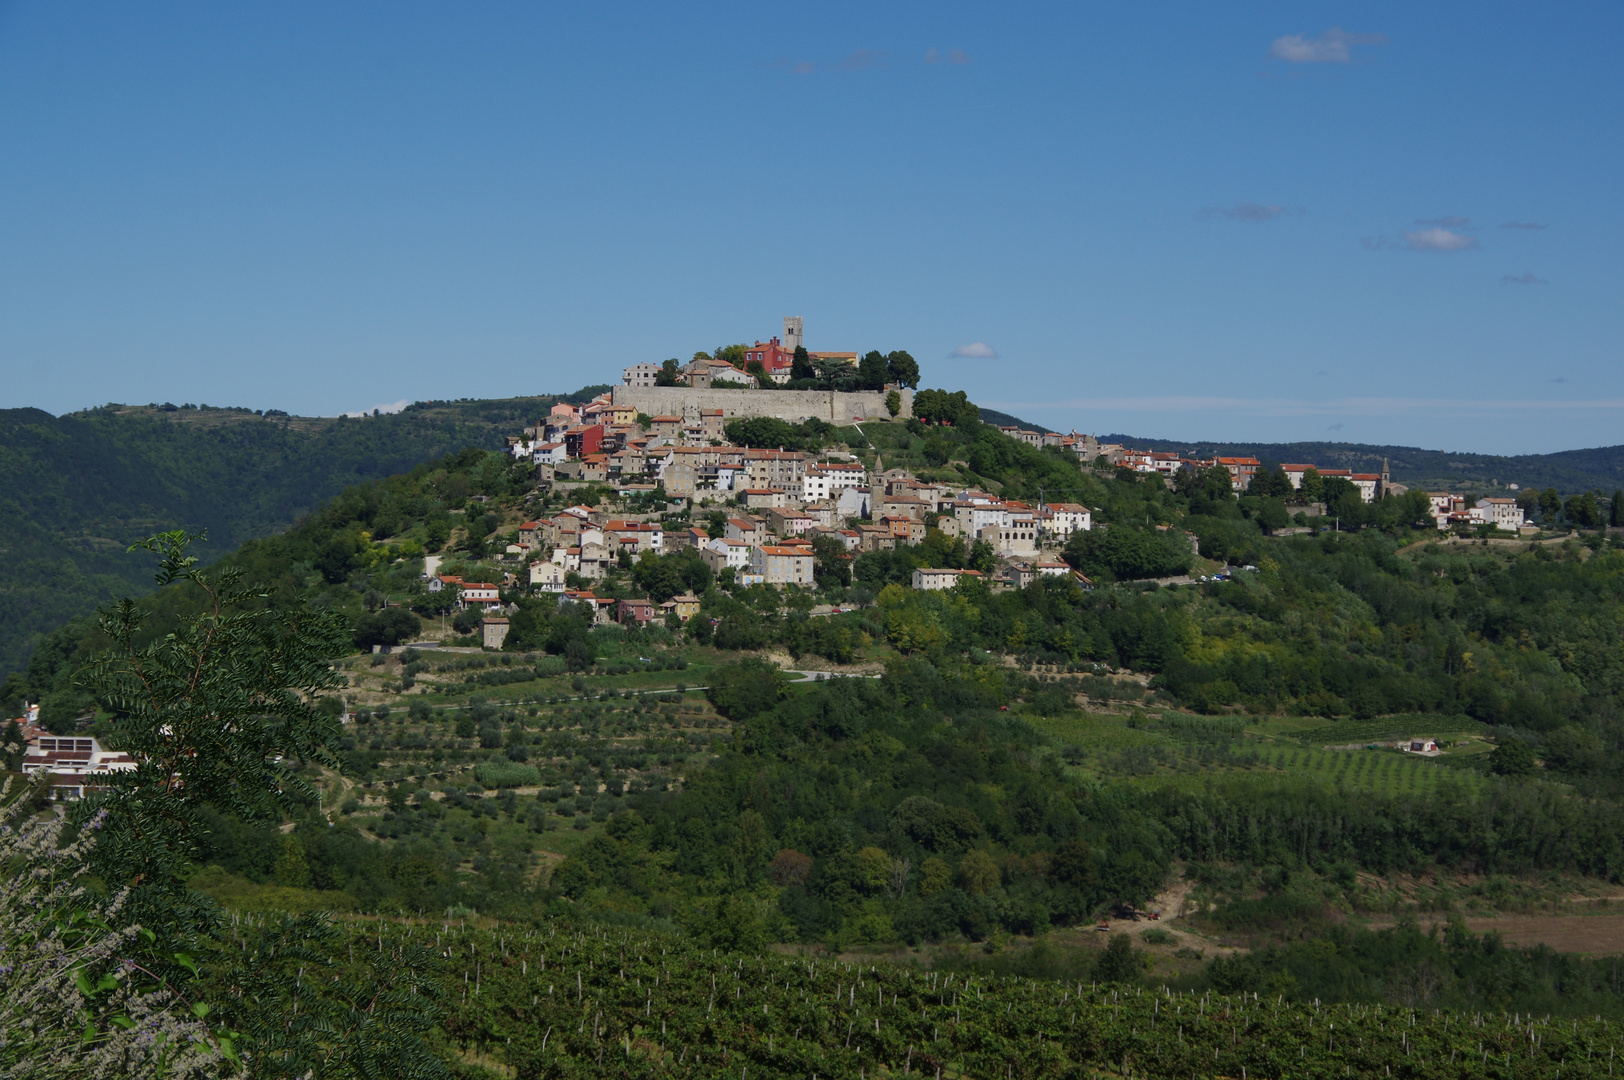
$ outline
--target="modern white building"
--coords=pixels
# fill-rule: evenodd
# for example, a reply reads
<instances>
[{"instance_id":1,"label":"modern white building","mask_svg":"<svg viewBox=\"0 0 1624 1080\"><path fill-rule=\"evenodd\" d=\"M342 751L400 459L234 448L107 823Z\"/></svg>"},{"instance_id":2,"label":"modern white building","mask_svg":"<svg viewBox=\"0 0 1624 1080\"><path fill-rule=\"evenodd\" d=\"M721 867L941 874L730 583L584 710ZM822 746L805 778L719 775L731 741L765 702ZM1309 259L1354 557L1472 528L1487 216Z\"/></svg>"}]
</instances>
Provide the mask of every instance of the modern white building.
<instances>
[{"instance_id":1,"label":"modern white building","mask_svg":"<svg viewBox=\"0 0 1624 1080\"><path fill-rule=\"evenodd\" d=\"M43 734L27 744L21 766L24 775L50 774L53 797L60 800L76 801L85 797L88 789L104 786L111 774L137 770L137 762L129 754L105 749L95 737L79 736L58 736Z\"/></svg>"}]
</instances>

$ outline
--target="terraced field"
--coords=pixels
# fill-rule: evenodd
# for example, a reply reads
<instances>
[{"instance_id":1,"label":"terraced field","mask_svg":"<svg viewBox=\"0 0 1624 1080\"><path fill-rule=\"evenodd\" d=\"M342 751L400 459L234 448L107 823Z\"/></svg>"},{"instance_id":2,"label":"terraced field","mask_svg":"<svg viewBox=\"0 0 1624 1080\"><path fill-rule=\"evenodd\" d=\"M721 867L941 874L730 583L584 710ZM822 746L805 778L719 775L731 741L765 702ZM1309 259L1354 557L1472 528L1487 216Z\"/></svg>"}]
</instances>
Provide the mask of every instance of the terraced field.
<instances>
[{"instance_id":1,"label":"terraced field","mask_svg":"<svg viewBox=\"0 0 1624 1080\"><path fill-rule=\"evenodd\" d=\"M1475 789L1486 783L1480 775L1464 770L1446 770L1436 761L1389 750L1328 750L1272 745L1258 750L1260 758L1269 767L1293 774L1311 776L1329 783L1387 794L1412 794L1436 792L1441 786L1454 785Z\"/></svg>"}]
</instances>

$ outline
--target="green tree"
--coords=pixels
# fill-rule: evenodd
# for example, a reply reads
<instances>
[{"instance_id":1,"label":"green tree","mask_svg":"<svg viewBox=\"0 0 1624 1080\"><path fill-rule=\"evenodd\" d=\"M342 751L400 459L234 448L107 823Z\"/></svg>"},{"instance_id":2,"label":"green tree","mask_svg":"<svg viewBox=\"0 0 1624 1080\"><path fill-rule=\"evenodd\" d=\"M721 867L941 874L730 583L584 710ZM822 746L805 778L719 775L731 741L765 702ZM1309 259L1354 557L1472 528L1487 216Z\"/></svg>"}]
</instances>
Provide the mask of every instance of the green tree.
<instances>
[{"instance_id":1,"label":"green tree","mask_svg":"<svg viewBox=\"0 0 1624 1080\"><path fill-rule=\"evenodd\" d=\"M933 856L925 859L921 866L918 888L921 896L929 896L947 890L952 885L952 870L948 863L937 857Z\"/></svg>"},{"instance_id":2,"label":"green tree","mask_svg":"<svg viewBox=\"0 0 1624 1080\"><path fill-rule=\"evenodd\" d=\"M961 888L973 895L983 894L991 891L999 885L1000 874L997 864L986 851L975 849L966 854L958 867L958 877Z\"/></svg>"},{"instance_id":3,"label":"green tree","mask_svg":"<svg viewBox=\"0 0 1624 1080\"><path fill-rule=\"evenodd\" d=\"M745 358L749 350L749 346L742 343L726 346L719 346L712 354L713 359L722 361L742 370L745 364Z\"/></svg>"},{"instance_id":4,"label":"green tree","mask_svg":"<svg viewBox=\"0 0 1624 1080\"><path fill-rule=\"evenodd\" d=\"M190 623L152 641L146 631L147 613L127 598L99 617L98 627L112 645L82 672L82 682L114 715L112 726L118 745L138 763L136 770L109 776L107 792L84 805L109 811L102 843L97 846L98 869L111 884L132 886L131 908L145 925L173 925L173 906L190 904L182 882L203 831L199 811L210 806L252 820L275 819L295 805L317 798L302 767L307 762L337 770L338 764L327 745L339 732L334 718L314 703L344 685L330 661L349 650L350 629L341 614L306 607L264 608L265 591L244 587L241 567L205 574L187 551L195 536L176 530L155 536L133 547L160 555L159 587L184 583L202 598L201 610Z\"/></svg>"},{"instance_id":5,"label":"green tree","mask_svg":"<svg viewBox=\"0 0 1624 1080\"><path fill-rule=\"evenodd\" d=\"M1590 492L1583 492L1569 498L1564 507L1564 512L1569 522L1582 529L1599 528L1605 523L1605 516L1594 493Z\"/></svg>"},{"instance_id":6,"label":"green tree","mask_svg":"<svg viewBox=\"0 0 1624 1080\"><path fill-rule=\"evenodd\" d=\"M1315 467L1311 466L1304 471L1299 492L1302 499L1309 503L1323 502L1325 496L1324 479Z\"/></svg>"},{"instance_id":7,"label":"green tree","mask_svg":"<svg viewBox=\"0 0 1624 1080\"><path fill-rule=\"evenodd\" d=\"M341 534L330 539L322 548L315 561L315 567L329 584L338 584L344 582L352 571L358 567L358 537L350 534Z\"/></svg>"},{"instance_id":8,"label":"green tree","mask_svg":"<svg viewBox=\"0 0 1624 1080\"><path fill-rule=\"evenodd\" d=\"M836 586L844 587L851 583L851 560L842 542L825 533L820 533L813 536L812 547L814 558L814 578L821 587L826 589Z\"/></svg>"},{"instance_id":9,"label":"green tree","mask_svg":"<svg viewBox=\"0 0 1624 1080\"><path fill-rule=\"evenodd\" d=\"M310 883L310 873L308 861L302 844L296 835L290 834L283 837L281 851L274 868L273 879L276 884L306 889Z\"/></svg>"},{"instance_id":10,"label":"green tree","mask_svg":"<svg viewBox=\"0 0 1624 1080\"><path fill-rule=\"evenodd\" d=\"M1613 527L1624 527L1624 490L1615 490L1609 504L1608 524Z\"/></svg>"},{"instance_id":11,"label":"green tree","mask_svg":"<svg viewBox=\"0 0 1624 1080\"><path fill-rule=\"evenodd\" d=\"M194 970L174 950L209 947L221 996L214 1015L249 1036L267 1075L445 1077L446 1069L427 1049L423 1039L435 1021L427 958L415 949L383 979L310 979L301 972L337 966L335 934L320 917L264 923L224 944L219 909L189 891L184 882L201 854L208 815L272 823L318 800L305 766L340 767L328 744L340 734L336 718L317 703L344 684L331 662L349 650L350 629L343 615L301 603L271 608L266 591L247 587L239 566L204 573L188 550L196 537L181 530L156 535L132 548L159 554L158 586L179 586L195 603L194 614L165 635L152 634L147 613L127 598L98 616L98 629L110 646L80 671L79 680L111 714L112 739L136 762L135 770L108 775L103 791L73 807L77 821L101 819L91 866L109 888L126 890L122 914L153 935L143 965L156 972ZM292 881L304 856L284 847L278 867ZM352 1007L368 996L382 1008ZM295 1026L284 1021L296 1013L304 1019Z\"/></svg>"},{"instance_id":12,"label":"green tree","mask_svg":"<svg viewBox=\"0 0 1624 1080\"><path fill-rule=\"evenodd\" d=\"M947 392L942 390L930 389L920 391L915 395L913 409L914 414L919 420L963 427L979 418L979 410L967 397L964 391Z\"/></svg>"},{"instance_id":13,"label":"green tree","mask_svg":"<svg viewBox=\"0 0 1624 1080\"><path fill-rule=\"evenodd\" d=\"M681 385L680 368L680 361L676 358L669 358L662 363L660 371L656 375L655 382L657 386L672 387Z\"/></svg>"},{"instance_id":14,"label":"green tree","mask_svg":"<svg viewBox=\"0 0 1624 1080\"><path fill-rule=\"evenodd\" d=\"M821 357L812 361L816 377L829 389L845 391L856 388L858 375L857 369L845 360L831 357Z\"/></svg>"},{"instance_id":15,"label":"green tree","mask_svg":"<svg viewBox=\"0 0 1624 1080\"><path fill-rule=\"evenodd\" d=\"M888 354L886 359L889 381L910 388L917 388L920 377L920 368L914 358L906 351L898 350Z\"/></svg>"},{"instance_id":16,"label":"green tree","mask_svg":"<svg viewBox=\"0 0 1624 1080\"><path fill-rule=\"evenodd\" d=\"M373 645L396 646L413 639L421 631L421 621L415 614L403 608L394 607L365 615L359 619L354 637L356 647L370 649Z\"/></svg>"},{"instance_id":17,"label":"green tree","mask_svg":"<svg viewBox=\"0 0 1624 1080\"><path fill-rule=\"evenodd\" d=\"M1183 533L1136 529L1121 525L1074 532L1064 550L1066 561L1088 576L1110 580L1123 580L1168 577L1182 573L1189 568L1192 555Z\"/></svg>"},{"instance_id":18,"label":"green tree","mask_svg":"<svg viewBox=\"0 0 1624 1080\"><path fill-rule=\"evenodd\" d=\"M818 373L814 367L807 351L803 346L797 346L794 351L790 376L791 380L818 379Z\"/></svg>"},{"instance_id":19,"label":"green tree","mask_svg":"<svg viewBox=\"0 0 1624 1080\"><path fill-rule=\"evenodd\" d=\"M707 695L717 711L735 722L744 722L770 709L786 696L784 678L775 664L757 658L747 657L736 664L720 665L710 675Z\"/></svg>"},{"instance_id":20,"label":"green tree","mask_svg":"<svg viewBox=\"0 0 1624 1080\"><path fill-rule=\"evenodd\" d=\"M866 391L877 391L883 389L889 374L885 357L877 351L869 351L860 361L857 374L859 389Z\"/></svg>"},{"instance_id":21,"label":"green tree","mask_svg":"<svg viewBox=\"0 0 1624 1080\"><path fill-rule=\"evenodd\" d=\"M1548 487L1539 493L1538 505L1543 519L1548 523L1554 523L1562 508L1562 500L1560 495L1554 487Z\"/></svg>"},{"instance_id":22,"label":"green tree","mask_svg":"<svg viewBox=\"0 0 1624 1080\"><path fill-rule=\"evenodd\" d=\"M893 390L886 393L885 404L890 416L895 417L900 413L902 402L901 396L899 392Z\"/></svg>"},{"instance_id":23,"label":"green tree","mask_svg":"<svg viewBox=\"0 0 1624 1080\"><path fill-rule=\"evenodd\" d=\"M1514 777L1523 777L1531 775L1536 770L1536 761L1531 747L1522 740L1508 737L1500 740L1495 750L1491 753L1489 764L1492 771L1500 775Z\"/></svg>"},{"instance_id":24,"label":"green tree","mask_svg":"<svg viewBox=\"0 0 1624 1080\"><path fill-rule=\"evenodd\" d=\"M1129 983L1137 980L1143 972L1144 965L1141 954L1132 948L1131 942L1127 934L1119 933L1111 936L1111 940L1101 953L1095 967L1095 980L1104 983Z\"/></svg>"},{"instance_id":25,"label":"green tree","mask_svg":"<svg viewBox=\"0 0 1624 1080\"><path fill-rule=\"evenodd\" d=\"M1281 498L1288 498L1296 493L1283 469L1277 466L1265 469L1260 469L1254 473L1247 487L1247 495Z\"/></svg>"}]
</instances>

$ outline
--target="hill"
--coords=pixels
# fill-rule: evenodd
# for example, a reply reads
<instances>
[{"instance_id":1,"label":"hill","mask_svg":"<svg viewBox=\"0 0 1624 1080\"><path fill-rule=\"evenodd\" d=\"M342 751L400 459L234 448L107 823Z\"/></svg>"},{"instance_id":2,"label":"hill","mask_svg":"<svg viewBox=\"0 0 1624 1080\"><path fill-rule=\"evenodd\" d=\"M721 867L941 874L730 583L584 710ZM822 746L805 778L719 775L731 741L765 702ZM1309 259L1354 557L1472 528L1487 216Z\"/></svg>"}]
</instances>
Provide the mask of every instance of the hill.
<instances>
[{"instance_id":1,"label":"hill","mask_svg":"<svg viewBox=\"0 0 1624 1080\"><path fill-rule=\"evenodd\" d=\"M0 553L7 557L0 579L0 679L26 664L34 638L122 593L143 588L146 574L124 551L133 540L163 528L183 527L209 532L197 550L205 560L220 557L249 539L280 532L316 505L354 483L404 472L421 463L467 447L493 448L557 400L581 401L606 387L593 386L569 395L413 404L400 414L362 418L315 418L231 408L111 405L56 417L37 409L0 410ZM1110 434L1105 440L1199 456L1233 454L1375 471L1389 458L1394 478L1411 486L1473 488L1509 482L1567 492L1624 487L1624 446L1515 457L1449 453L1406 447L1335 443L1196 443ZM1001 412L983 409L980 416L989 423L1042 427Z\"/></svg>"},{"instance_id":2,"label":"hill","mask_svg":"<svg viewBox=\"0 0 1624 1080\"><path fill-rule=\"evenodd\" d=\"M287 529L297 518L354 483L403 472L423 462L470 446L492 448L551 406L554 396L418 404L394 415L359 418L315 418L228 408L112 405L57 417L38 409L0 410L0 551L6 559L0 578L0 678L26 664L31 640L121 594L146 591L150 570L124 552L132 542L158 530L180 527L209 533L197 553L207 560L221 557L250 539ZM563 400L577 400L603 388L593 386Z\"/></svg>"},{"instance_id":3,"label":"hill","mask_svg":"<svg viewBox=\"0 0 1624 1080\"><path fill-rule=\"evenodd\" d=\"M940 1070L947 1075L1139 1074L1416 1075L1553 1075L1624 1015L1615 962L1511 945L1467 930L1463 916L1607 893L1624 877L1624 757L1619 750L1624 544L1605 538L1475 546L1441 540L1404 499L1384 500L1344 532L1273 537L1221 474L1175 488L1077 464L974 423L948 429L882 421L803 434L894 461L919 459L981 488L1020 492L1069 474L1101 524L1064 550L1098 585L1061 576L1000 590L972 577L944 592L907 589L913 566L966 566L978 548L932 529L924 542L847 559L825 547L811 588L743 586L686 550L619 561L591 585L600 599L698 595L695 618L600 624L579 604L543 590L504 589L508 634L501 650L476 649L478 618L421 578L425 550L466 580L501 581L517 526L586 495L534 490L531 471L496 451L468 450L345 490L281 534L248 542L224 560L264 588L289 634L248 637L211 664L258 680L306 616L349 621L319 640L324 754L276 755L311 785L264 813L196 795L184 882L237 911L374 912L364 923L248 917L197 935L207 1001L249 1044L296 1056L277 1071L300 1076L357 1039L386 1059L394 1052L344 1012L381 980L415 1004L423 1043L468 1077L724 1071L766 1076ZM98 710L73 675L105 641L72 625L50 636L29 672L48 727L86 730L117 746L133 713ZM141 601L153 615L132 642L181 640L203 597L180 583ZM1166 588L1129 580L1195 564L1182 529L1198 536L1201 555L1251 567L1227 580ZM220 724L164 728L164 747L187 769L212 752ZM661 499L630 495L618 509L661 517L668 532L693 520ZM104 841L119 860L148 834L114 824ZM797 682L786 666L876 676ZM1393 748L1416 736L1444 746L1437 758ZM233 757L231 792L254 781Z\"/></svg>"},{"instance_id":4,"label":"hill","mask_svg":"<svg viewBox=\"0 0 1624 1080\"><path fill-rule=\"evenodd\" d=\"M1564 451L1550 454L1509 456L1439 451L1408 446L1323 442L1264 443L1258 442L1194 442L1134 436L1116 433L1099 437L1102 442L1118 442L1139 448L1205 458L1216 456L1252 456L1271 463L1300 462L1364 472L1380 472L1383 461L1388 460L1393 479L1409 486L1443 490L1517 484L1522 488L1555 488L1564 495L1593 490L1609 493L1624 486L1624 445Z\"/></svg>"}]
</instances>

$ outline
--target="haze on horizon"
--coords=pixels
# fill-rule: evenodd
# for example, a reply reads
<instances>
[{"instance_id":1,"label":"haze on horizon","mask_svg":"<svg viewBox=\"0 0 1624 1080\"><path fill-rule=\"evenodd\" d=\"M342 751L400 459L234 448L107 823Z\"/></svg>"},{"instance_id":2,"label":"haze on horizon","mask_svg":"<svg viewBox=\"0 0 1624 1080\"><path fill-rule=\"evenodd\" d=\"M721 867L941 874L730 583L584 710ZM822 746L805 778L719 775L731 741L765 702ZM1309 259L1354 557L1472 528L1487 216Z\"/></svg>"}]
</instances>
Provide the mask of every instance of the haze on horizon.
<instances>
[{"instance_id":1,"label":"haze on horizon","mask_svg":"<svg viewBox=\"0 0 1624 1080\"><path fill-rule=\"evenodd\" d=\"M1339 440L1522 454L1624 442L1624 365L1620 361L1624 71L1611 54L1624 22L1618 5L1194 5L1087 10L1066 5L836 4L816 7L345 4L129 5L0 5L0 405L62 412L108 402L204 402L330 415L408 400L544 393L617 380L623 366L777 334L783 315L803 315L813 349L910 349L933 385L1053 428L1195 440Z\"/></svg>"}]
</instances>

